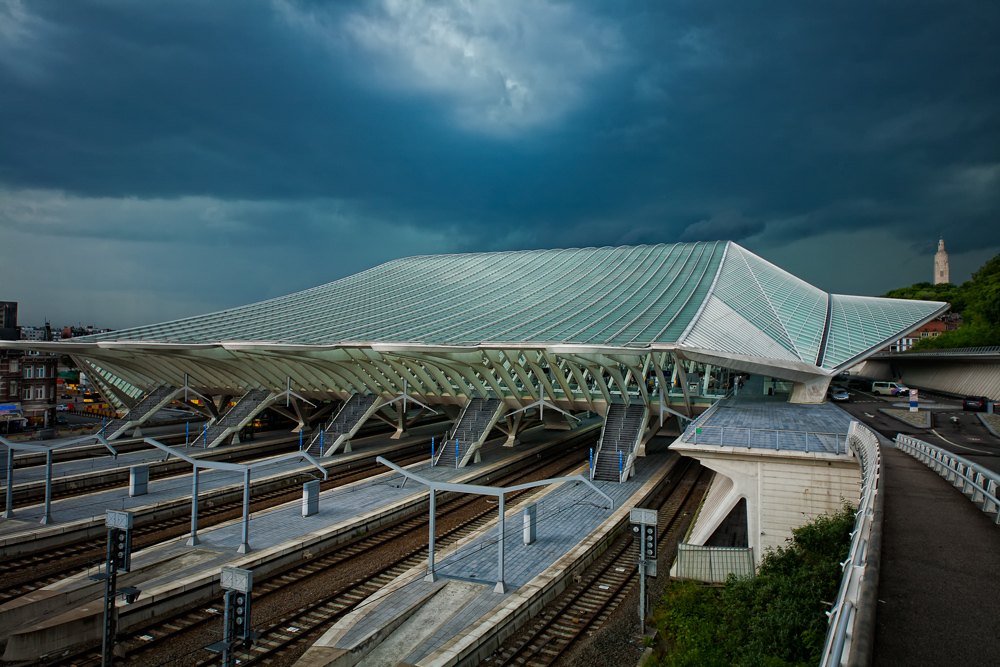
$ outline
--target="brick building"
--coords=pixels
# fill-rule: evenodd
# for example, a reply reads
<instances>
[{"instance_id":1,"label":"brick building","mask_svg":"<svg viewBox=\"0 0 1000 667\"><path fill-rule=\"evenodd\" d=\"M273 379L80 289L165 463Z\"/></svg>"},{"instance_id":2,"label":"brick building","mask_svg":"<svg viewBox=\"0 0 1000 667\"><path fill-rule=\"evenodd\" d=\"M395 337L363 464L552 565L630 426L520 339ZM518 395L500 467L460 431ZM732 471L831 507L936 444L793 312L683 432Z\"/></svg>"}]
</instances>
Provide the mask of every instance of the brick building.
<instances>
[{"instance_id":1,"label":"brick building","mask_svg":"<svg viewBox=\"0 0 1000 667\"><path fill-rule=\"evenodd\" d=\"M892 352L904 352L910 349L918 341L925 338L934 338L945 332L957 329L961 322L961 316L954 313L947 313L925 324L907 336L892 342L885 351Z\"/></svg>"},{"instance_id":2,"label":"brick building","mask_svg":"<svg viewBox=\"0 0 1000 667\"><path fill-rule=\"evenodd\" d=\"M57 382L59 355L35 352L24 352L20 350L0 349L0 431L10 432L28 426L48 427L54 424L57 393ZM17 302L0 302L0 315L3 319L0 329L0 338L8 340L20 340L20 329L17 325Z\"/></svg>"}]
</instances>

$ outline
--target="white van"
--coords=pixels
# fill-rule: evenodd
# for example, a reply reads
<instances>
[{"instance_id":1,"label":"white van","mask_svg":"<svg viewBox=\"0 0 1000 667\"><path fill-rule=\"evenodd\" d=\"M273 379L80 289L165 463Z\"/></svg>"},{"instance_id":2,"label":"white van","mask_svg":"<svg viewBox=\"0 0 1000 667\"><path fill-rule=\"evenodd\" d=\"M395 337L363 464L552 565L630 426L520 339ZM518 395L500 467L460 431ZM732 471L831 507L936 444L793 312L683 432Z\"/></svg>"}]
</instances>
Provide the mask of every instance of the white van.
<instances>
[{"instance_id":1,"label":"white van","mask_svg":"<svg viewBox=\"0 0 1000 667\"><path fill-rule=\"evenodd\" d=\"M909 389L900 383L894 382L873 382L871 390L873 394L880 395L888 395L895 396L909 393Z\"/></svg>"}]
</instances>

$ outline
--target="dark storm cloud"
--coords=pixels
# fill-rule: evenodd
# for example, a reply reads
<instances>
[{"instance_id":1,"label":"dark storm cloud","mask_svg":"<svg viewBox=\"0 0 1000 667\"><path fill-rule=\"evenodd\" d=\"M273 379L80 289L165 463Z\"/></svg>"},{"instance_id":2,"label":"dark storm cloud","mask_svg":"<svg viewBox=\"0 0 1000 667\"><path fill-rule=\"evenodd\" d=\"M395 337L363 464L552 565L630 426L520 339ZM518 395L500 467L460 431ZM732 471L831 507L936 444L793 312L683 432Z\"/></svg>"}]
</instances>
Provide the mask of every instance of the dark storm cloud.
<instances>
[{"instance_id":1,"label":"dark storm cloud","mask_svg":"<svg viewBox=\"0 0 1000 667\"><path fill-rule=\"evenodd\" d=\"M393 238L446 238L448 251L732 238L762 253L826 234L885 234L908 256L931 253L937 234L945 234L952 255L1000 246L1000 39L1000 9L994 2L620 3L365 1L332 3L258 0L253 2L9 2L0 8L0 229L24 234L155 243L201 243L221 249L332 243L328 257L340 268L338 233L362 240L367 227L386 229L372 261L410 252L411 242L394 244ZM812 261L807 278L819 284L835 274ZM254 297L235 292L235 304Z\"/></svg>"}]
</instances>

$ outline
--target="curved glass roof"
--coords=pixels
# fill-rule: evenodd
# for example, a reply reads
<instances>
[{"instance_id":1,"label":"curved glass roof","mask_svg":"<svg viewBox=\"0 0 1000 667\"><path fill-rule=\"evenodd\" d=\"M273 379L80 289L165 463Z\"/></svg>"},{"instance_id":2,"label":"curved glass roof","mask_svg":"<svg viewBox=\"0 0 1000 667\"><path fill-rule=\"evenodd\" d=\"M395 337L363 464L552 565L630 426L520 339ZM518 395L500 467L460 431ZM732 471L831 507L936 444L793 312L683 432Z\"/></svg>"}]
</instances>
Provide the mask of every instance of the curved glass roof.
<instances>
[{"instance_id":1,"label":"curved glass roof","mask_svg":"<svg viewBox=\"0 0 1000 667\"><path fill-rule=\"evenodd\" d=\"M371 343L411 343L464 346L488 344L585 344L630 348L666 344L804 363L831 369L896 336L942 309L947 304L847 296L832 296L729 241L654 245L420 256L391 261L337 281L283 297L182 320L74 339L74 343L111 340L118 341L192 343L240 341L306 344Z\"/></svg>"}]
</instances>

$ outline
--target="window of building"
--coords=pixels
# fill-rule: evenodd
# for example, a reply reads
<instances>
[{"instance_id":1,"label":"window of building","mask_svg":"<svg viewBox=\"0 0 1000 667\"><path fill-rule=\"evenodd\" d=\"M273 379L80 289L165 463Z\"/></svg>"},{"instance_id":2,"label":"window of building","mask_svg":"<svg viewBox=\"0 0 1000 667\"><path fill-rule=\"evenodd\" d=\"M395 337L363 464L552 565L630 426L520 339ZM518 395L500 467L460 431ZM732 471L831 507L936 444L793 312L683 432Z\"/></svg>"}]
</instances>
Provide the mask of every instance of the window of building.
<instances>
[{"instance_id":1,"label":"window of building","mask_svg":"<svg viewBox=\"0 0 1000 667\"><path fill-rule=\"evenodd\" d=\"M25 366L24 369L24 377L26 378L30 378L32 377L33 367L31 366Z\"/></svg>"},{"instance_id":2,"label":"window of building","mask_svg":"<svg viewBox=\"0 0 1000 667\"><path fill-rule=\"evenodd\" d=\"M9 390L9 395L15 398L18 394L18 384L16 380L11 380Z\"/></svg>"},{"instance_id":3,"label":"window of building","mask_svg":"<svg viewBox=\"0 0 1000 667\"><path fill-rule=\"evenodd\" d=\"M12 373L17 373L19 370L19 361L16 359L10 359L9 371Z\"/></svg>"},{"instance_id":4,"label":"window of building","mask_svg":"<svg viewBox=\"0 0 1000 667\"><path fill-rule=\"evenodd\" d=\"M929 332L921 332L921 337L923 338L927 338L929 334L927 333Z\"/></svg>"},{"instance_id":5,"label":"window of building","mask_svg":"<svg viewBox=\"0 0 1000 667\"><path fill-rule=\"evenodd\" d=\"M34 394L35 399L45 399L45 387L35 387Z\"/></svg>"},{"instance_id":6,"label":"window of building","mask_svg":"<svg viewBox=\"0 0 1000 667\"><path fill-rule=\"evenodd\" d=\"M45 370L46 372L46 367L44 366L37 366L36 369L36 378L44 378L46 375Z\"/></svg>"},{"instance_id":7,"label":"window of building","mask_svg":"<svg viewBox=\"0 0 1000 667\"><path fill-rule=\"evenodd\" d=\"M26 387L23 390L22 394L22 398L25 400L30 400L31 398L31 392L30 388Z\"/></svg>"}]
</instances>

